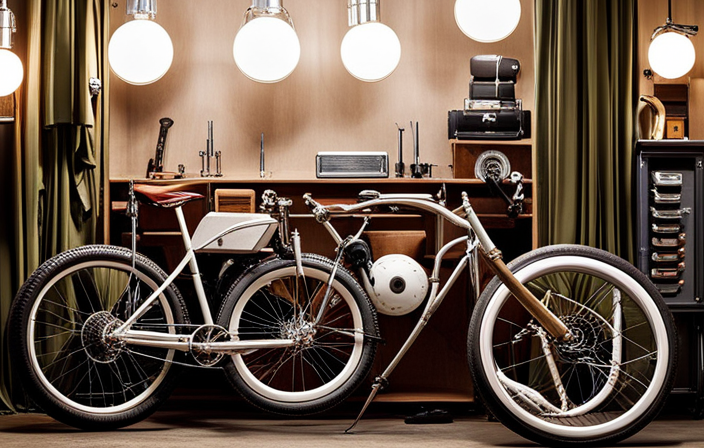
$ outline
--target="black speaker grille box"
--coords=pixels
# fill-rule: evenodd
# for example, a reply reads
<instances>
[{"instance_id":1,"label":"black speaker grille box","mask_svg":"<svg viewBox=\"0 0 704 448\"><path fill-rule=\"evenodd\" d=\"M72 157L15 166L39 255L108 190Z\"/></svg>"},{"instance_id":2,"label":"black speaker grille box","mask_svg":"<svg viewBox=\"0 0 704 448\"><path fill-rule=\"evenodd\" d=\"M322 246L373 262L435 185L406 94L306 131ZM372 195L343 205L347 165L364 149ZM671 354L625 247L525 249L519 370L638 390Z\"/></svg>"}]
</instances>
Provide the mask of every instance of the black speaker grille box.
<instances>
[{"instance_id":1,"label":"black speaker grille box","mask_svg":"<svg viewBox=\"0 0 704 448\"><path fill-rule=\"evenodd\" d=\"M319 178L387 178L389 175L388 162L388 154L385 152L319 152L316 157L316 176Z\"/></svg>"}]
</instances>

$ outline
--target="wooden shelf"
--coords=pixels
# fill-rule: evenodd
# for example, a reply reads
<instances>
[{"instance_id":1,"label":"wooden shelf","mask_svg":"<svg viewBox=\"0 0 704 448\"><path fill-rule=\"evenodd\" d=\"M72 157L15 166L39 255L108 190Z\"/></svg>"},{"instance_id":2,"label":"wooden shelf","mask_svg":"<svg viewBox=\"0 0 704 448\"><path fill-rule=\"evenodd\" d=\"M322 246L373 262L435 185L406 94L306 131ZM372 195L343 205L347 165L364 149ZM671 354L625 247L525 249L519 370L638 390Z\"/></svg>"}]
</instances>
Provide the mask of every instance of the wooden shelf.
<instances>
[{"instance_id":1,"label":"wooden shelf","mask_svg":"<svg viewBox=\"0 0 704 448\"><path fill-rule=\"evenodd\" d=\"M532 146L532 139L508 140L471 140L451 139L448 141L452 144L482 145L509 146Z\"/></svg>"},{"instance_id":2,"label":"wooden shelf","mask_svg":"<svg viewBox=\"0 0 704 448\"><path fill-rule=\"evenodd\" d=\"M283 178L279 179L275 178L269 179L249 179L221 177L217 178L188 177L181 179L173 179L157 180L145 178L113 178L109 181L115 184L126 183L133 179L136 183L156 184L161 185L180 184L187 185L207 183L213 185L214 190L220 184L255 184L290 185L313 184L317 185L332 184L349 184L373 186L379 184L384 185L393 184L406 185L415 184L420 185L459 184L484 185L483 181L479 179L451 178L423 178L419 179L407 178L350 178L328 179L291 179ZM530 179L524 179L524 183L531 183Z\"/></svg>"},{"instance_id":3,"label":"wooden shelf","mask_svg":"<svg viewBox=\"0 0 704 448\"><path fill-rule=\"evenodd\" d=\"M466 402L470 403L475 401L473 395L447 391L441 392L410 392L382 393L378 394L374 401L377 402L394 402L398 403L419 402L453 402L455 403Z\"/></svg>"}]
</instances>

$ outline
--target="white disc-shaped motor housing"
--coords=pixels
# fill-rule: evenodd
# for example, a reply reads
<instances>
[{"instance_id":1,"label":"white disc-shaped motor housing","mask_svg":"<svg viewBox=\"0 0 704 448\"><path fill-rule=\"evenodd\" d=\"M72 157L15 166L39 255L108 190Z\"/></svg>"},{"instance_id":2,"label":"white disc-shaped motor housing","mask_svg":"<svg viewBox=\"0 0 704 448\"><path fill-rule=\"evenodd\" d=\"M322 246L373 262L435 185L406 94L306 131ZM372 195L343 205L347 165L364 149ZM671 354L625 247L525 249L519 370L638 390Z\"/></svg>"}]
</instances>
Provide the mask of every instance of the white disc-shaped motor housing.
<instances>
[{"instance_id":1,"label":"white disc-shaped motor housing","mask_svg":"<svg viewBox=\"0 0 704 448\"><path fill-rule=\"evenodd\" d=\"M373 265L370 272L374 282L373 288L374 294L371 298L378 312L387 315L398 316L407 314L416 309L425 299L428 289L428 278L422 266L409 256L398 254L382 256Z\"/></svg>"}]
</instances>

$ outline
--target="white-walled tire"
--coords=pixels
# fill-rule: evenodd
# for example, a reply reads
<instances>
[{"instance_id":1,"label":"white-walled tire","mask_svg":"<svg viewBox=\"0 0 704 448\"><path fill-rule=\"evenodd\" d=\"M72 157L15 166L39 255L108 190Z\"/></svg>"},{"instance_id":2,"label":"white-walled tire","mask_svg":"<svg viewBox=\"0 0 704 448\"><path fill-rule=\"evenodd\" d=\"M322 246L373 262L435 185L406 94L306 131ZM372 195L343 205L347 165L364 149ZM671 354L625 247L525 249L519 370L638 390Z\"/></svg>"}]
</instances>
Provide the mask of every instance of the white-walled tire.
<instances>
[{"instance_id":1,"label":"white-walled tire","mask_svg":"<svg viewBox=\"0 0 704 448\"><path fill-rule=\"evenodd\" d=\"M252 404L270 412L288 415L305 415L322 412L338 404L348 397L368 375L375 355L378 333L376 313L365 292L346 270L338 266L328 307L318 325L312 323L317 315L333 265L329 259L315 255L304 255L302 261L305 280L300 282L298 298L295 302L296 268L294 260L277 259L260 264L245 273L231 288L219 314L218 323L242 339L297 339L301 341L292 347L256 350L231 356L224 367L228 379L234 388ZM300 305L294 310L294 302Z\"/></svg>"},{"instance_id":2,"label":"white-walled tire","mask_svg":"<svg viewBox=\"0 0 704 448\"><path fill-rule=\"evenodd\" d=\"M170 362L175 355L173 350L131 346L106 339L105 334L125 319L125 303L133 298L135 308L166 279L166 274L154 263L138 254L136 258L136 269L132 270L130 249L110 246L94 245L76 248L59 254L42 264L22 286L12 305L8 332L13 369L17 370L26 392L47 414L64 423L87 430L109 430L133 424L149 416L168 396L176 384L178 368ZM173 324L189 323L180 293L174 286L167 288L147 313L136 321L133 327L173 333L177 330Z\"/></svg>"},{"instance_id":3,"label":"white-walled tire","mask_svg":"<svg viewBox=\"0 0 704 448\"><path fill-rule=\"evenodd\" d=\"M489 410L510 429L527 438L548 445L580 444L584 445L614 443L632 435L649 423L659 412L671 388L677 359L675 330L671 314L655 287L642 273L620 258L606 252L583 246L562 245L543 248L527 254L509 264L511 271L537 298L543 298L548 289L553 294L548 307L568 326L575 337L570 343L562 343L540 334L542 330L498 279L493 279L481 295L472 317L468 337L468 356L475 384Z\"/></svg>"}]
</instances>

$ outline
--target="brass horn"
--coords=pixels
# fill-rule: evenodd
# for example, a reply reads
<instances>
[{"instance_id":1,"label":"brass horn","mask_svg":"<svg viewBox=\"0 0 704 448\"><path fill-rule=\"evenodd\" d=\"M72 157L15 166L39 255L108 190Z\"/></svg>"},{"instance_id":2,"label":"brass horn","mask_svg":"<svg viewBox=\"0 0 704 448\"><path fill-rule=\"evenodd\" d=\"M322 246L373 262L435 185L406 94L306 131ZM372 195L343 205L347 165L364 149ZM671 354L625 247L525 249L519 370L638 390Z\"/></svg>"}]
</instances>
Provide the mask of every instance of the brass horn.
<instances>
[{"instance_id":1,"label":"brass horn","mask_svg":"<svg viewBox=\"0 0 704 448\"><path fill-rule=\"evenodd\" d=\"M649 95L641 95L639 100L649 105L655 118L654 123L651 129L650 139L657 140L661 140L664 138L665 130L665 123L666 113L664 105L657 97Z\"/></svg>"}]
</instances>

